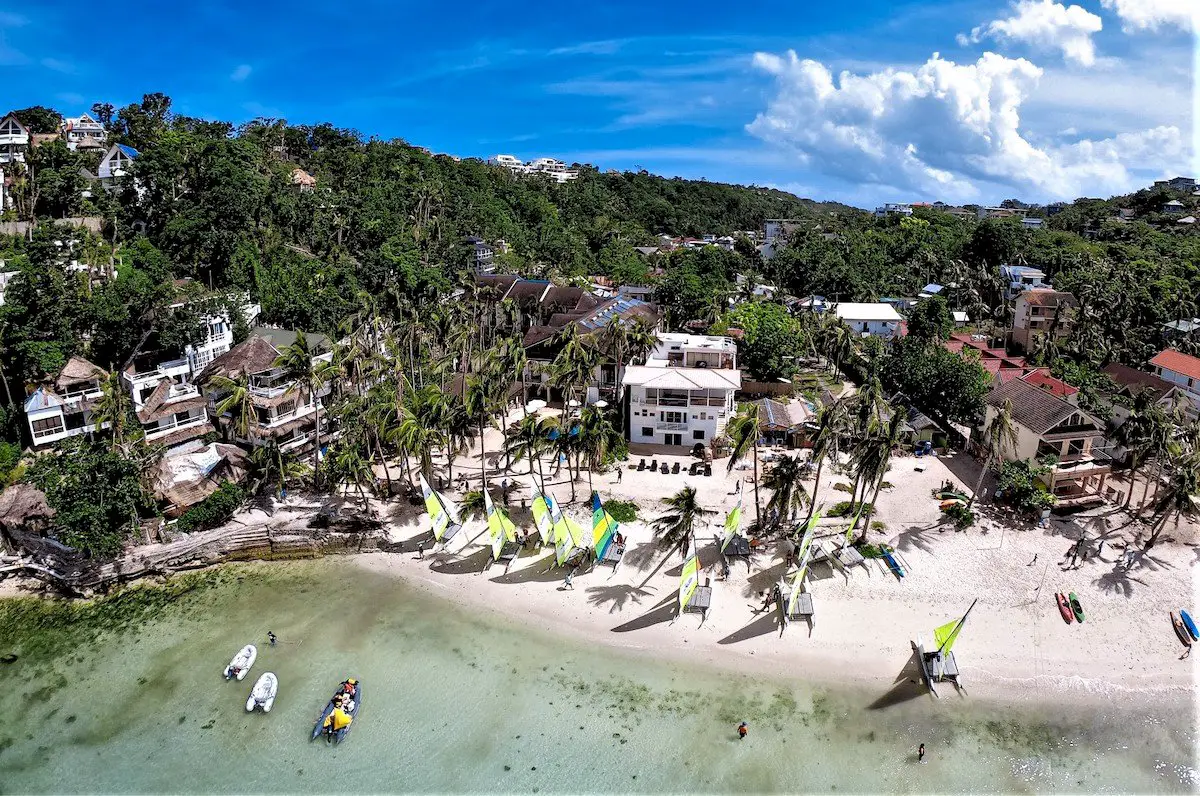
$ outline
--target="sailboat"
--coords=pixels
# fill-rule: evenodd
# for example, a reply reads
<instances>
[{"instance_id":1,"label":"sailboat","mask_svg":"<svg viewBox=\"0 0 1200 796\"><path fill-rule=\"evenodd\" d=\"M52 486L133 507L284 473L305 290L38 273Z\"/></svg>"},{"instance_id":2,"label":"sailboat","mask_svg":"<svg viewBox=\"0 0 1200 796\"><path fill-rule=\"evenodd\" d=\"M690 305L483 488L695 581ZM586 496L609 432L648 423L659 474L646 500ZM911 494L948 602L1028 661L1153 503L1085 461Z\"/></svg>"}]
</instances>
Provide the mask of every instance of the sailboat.
<instances>
[{"instance_id":1,"label":"sailboat","mask_svg":"<svg viewBox=\"0 0 1200 796\"><path fill-rule=\"evenodd\" d=\"M493 560L499 560L501 553L506 542L516 542L515 526L509 518L494 505L485 481L483 490L489 537L491 545Z\"/></svg>"},{"instance_id":2,"label":"sailboat","mask_svg":"<svg viewBox=\"0 0 1200 796\"><path fill-rule=\"evenodd\" d=\"M436 542L446 544L461 530L462 524L458 516L457 510L453 503L438 491L432 488L422 473L419 478L427 513Z\"/></svg>"},{"instance_id":3,"label":"sailboat","mask_svg":"<svg viewBox=\"0 0 1200 796\"><path fill-rule=\"evenodd\" d=\"M699 584L701 568L695 543L694 536L689 541L687 556L681 573L678 600L678 614L689 610L700 611L706 615L711 601L711 587L704 587L708 594L699 594L701 588ZM693 606L693 599L703 597L705 599L696 599Z\"/></svg>"},{"instance_id":4,"label":"sailboat","mask_svg":"<svg viewBox=\"0 0 1200 796\"><path fill-rule=\"evenodd\" d=\"M552 528L555 548L556 563L561 566L568 562L575 554L579 550L583 549L583 529L573 520L560 512Z\"/></svg>"},{"instance_id":5,"label":"sailboat","mask_svg":"<svg viewBox=\"0 0 1200 796\"><path fill-rule=\"evenodd\" d=\"M624 551L614 545L619 524L604 508L597 492L592 492L593 525L592 540L596 563L611 563L615 568L620 561ZM608 558L611 550L612 556Z\"/></svg>"},{"instance_id":6,"label":"sailboat","mask_svg":"<svg viewBox=\"0 0 1200 796\"><path fill-rule=\"evenodd\" d=\"M786 593L787 599L782 618L782 622L785 627L794 616L798 615L802 591L802 585L812 553L812 543L816 526L823 512L819 510L809 519L796 554L798 567L791 579L790 584L785 587L781 580L781 595Z\"/></svg>"},{"instance_id":7,"label":"sailboat","mask_svg":"<svg viewBox=\"0 0 1200 796\"><path fill-rule=\"evenodd\" d=\"M720 547L721 552L725 553L727 548L734 538L740 535L740 523L742 511L742 492L743 482L739 479L736 489L736 497L734 506L728 513L725 520L724 527L725 534Z\"/></svg>"},{"instance_id":8,"label":"sailboat","mask_svg":"<svg viewBox=\"0 0 1200 796\"><path fill-rule=\"evenodd\" d=\"M562 512L555 499L550 495L544 492L538 492L533 497L531 510L540 536L543 544L550 544L554 538L554 526L562 520Z\"/></svg>"},{"instance_id":9,"label":"sailboat","mask_svg":"<svg viewBox=\"0 0 1200 796\"><path fill-rule=\"evenodd\" d=\"M978 601L975 599L962 617L948 622L932 631L937 648L932 651L927 651L919 634L915 646L926 683L934 697L939 696L934 683L951 681L957 689L962 689L957 663L951 650L961 631L969 614Z\"/></svg>"}]
</instances>

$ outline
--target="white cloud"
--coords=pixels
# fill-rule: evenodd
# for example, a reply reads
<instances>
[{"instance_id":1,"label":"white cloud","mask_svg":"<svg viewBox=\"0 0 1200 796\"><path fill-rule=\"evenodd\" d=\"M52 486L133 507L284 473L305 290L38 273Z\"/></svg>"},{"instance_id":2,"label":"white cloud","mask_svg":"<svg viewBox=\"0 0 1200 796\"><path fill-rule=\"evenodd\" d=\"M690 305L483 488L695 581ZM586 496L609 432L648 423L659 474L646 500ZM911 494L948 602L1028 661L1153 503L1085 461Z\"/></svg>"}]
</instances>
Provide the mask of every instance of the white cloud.
<instances>
[{"instance_id":1,"label":"white cloud","mask_svg":"<svg viewBox=\"0 0 1200 796\"><path fill-rule=\"evenodd\" d=\"M1002 41L1019 41L1040 49L1061 51L1065 59L1087 66L1094 64L1096 59L1095 47L1092 37L1102 30L1103 23L1100 17L1077 5L1066 6L1053 0L1019 0L1013 7L1014 15L973 28L969 36L960 34L957 39L961 46L980 42L986 38Z\"/></svg>"},{"instance_id":2,"label":"white cloud","mask_svg":"<svg viewBox=\"0 0 1200 796\"><path fill-rule=\"evenodd\" d=\"M1161 28L1178 28L1184 31L1192 31L1200 28L1197 22L1200 18L1200 0L1101 0L1103 7L1114 12L1122 21L1125 32L1157 31Z\"/></svg>"},{"instance_id":3,"label":"white cloud","mask_svg":"<svg viewBox=\"0 0 1200 796\"><path fill-rule=\"evenodd\" d=\"M241 82L247 79L253 71L251 66L247 64L241 64L236 67L230 76L230 80L236 82Z\"/></svg>"},{"instance_id":4,"label":"white cloud","mask_svg":"<svg viewBox=\"0 0 1200 796\"><path fill-rule=\"evenodd\" d=\"M1147 177L1186 167L1188 154L1185 139L1178 127L1165 125L1146 130L1126 131L1097 140L1081 139L1064 143L1045 141L1022 127L1021 109L1042 78L1043 70L1027 60L986 53L974 63L958 64L935 55L917 69L886 69L867 74L842 73L836 78L824 64L804 59L789 51L786 56L758 53L753 62L776 78L776 96L747 128L754 136L794 153L805 166L852 183L866 183L960 200L979 198L981 186L1001 186L1045 198L1071 198L1100 191L1121 192L1144 184Z\"/></svg>"}]
</instances>

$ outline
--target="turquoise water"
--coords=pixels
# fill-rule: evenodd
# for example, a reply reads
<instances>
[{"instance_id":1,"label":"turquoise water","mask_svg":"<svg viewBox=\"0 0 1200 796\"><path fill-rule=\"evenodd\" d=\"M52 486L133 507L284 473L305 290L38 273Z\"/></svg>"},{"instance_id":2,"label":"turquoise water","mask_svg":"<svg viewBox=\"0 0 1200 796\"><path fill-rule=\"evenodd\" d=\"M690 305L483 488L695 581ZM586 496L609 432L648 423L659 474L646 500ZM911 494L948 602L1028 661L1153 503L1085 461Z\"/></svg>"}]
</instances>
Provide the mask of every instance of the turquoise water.
<instances>
[{"instance_id":1,"label":"turquoise water","mask_svg":"<svg viewBox=\"0 0 1200 796\"><path fill-rule=\"evenodd\" d=\"M832 691L785 678L775 680L656 662L572 643L491 618L483 620L382 576L365 574L347 560L247 566L221 586L187 597L135 631L105 637L40 660L26 655L0 669L0 707L9 720L0 732L0 792L526 792L897 791L920 792L1163 792L1195 789L1191 705L1137 711L1065 709L1046 704L1035 710L988 705L974 698L934 701L883 685L874 693ZM357 676L364 686L361 714L344 746L308 741L313 721L334 687L345 676ZM246 714L243 705L256 676L268 670L278 673L282 686L272 714ZM259 660L245 682L225 683L219 674L235 651L246 642L260 642ZM739 742L734 729L740 720L750 721L750 736ZM276 649L264 644L268 628L283 641ZM915 747L927 744L926 764L915 763Z\"/></svg>"}]
</instances>

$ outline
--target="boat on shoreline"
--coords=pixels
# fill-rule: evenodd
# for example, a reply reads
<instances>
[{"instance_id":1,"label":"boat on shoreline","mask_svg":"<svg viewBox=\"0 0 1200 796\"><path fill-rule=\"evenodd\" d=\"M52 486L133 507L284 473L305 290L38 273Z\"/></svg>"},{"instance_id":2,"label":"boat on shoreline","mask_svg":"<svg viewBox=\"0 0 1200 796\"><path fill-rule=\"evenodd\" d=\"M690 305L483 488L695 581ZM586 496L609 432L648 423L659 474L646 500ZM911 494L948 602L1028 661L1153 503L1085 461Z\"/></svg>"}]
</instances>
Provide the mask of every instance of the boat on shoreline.
<instances>
[{"instance_id":1,"label":"boat on shoreline","mask_svg":"<svg viewBox=\"0 0 1200 796\"><path fill-rule=\"evenodd\" d=\"M348 713L351 719L351 723L333 733L331 743L339 743L343 741L353 727L361 708L363 687L361 681L356 680L354 684L355 691L352 708ZM316 721L310 740L314 740L323 734L325 720L331 715L334 709L334 698L343 693L341 684L336 693L333 695Z\"/></svg>"},{"instance_id":2,"label":"boat on shoreline","mask_svg":"<svg viewBox=\"0 0 1200 796\"><path fill-rule=\"evenodd\" d=\"M261 707L264 713L269 713L275 700L278 689L278 677L272 672L265 672L256 682L246 703L246 712L253 712L257 707Z\"/></svg>"},{"instance_id":3,"label":"boat on shoreline","mask_svg":"<svg viewBox=\"0 0 1200 796\"><path fill-rule=\"evenodd\" d=\"M927 651L922 637L918 634L917 641L913 643L926 684L933 696L940 697L935 684L947 681L951 682L958 691L964 691L956 661L951 650L970 613L978 601L977 597L960 619L951 621L933 630L934 641L939 645L932 651Z\"/></svg>"},{"instance_id":4,"label":"boat on shoreline","mask_svg":"<svg viewBox=\"0 0 1200 796\"><path fill-rule=\"evenodd\" d=\"M223 675L226 680L235 679L239 681L244 679L256 660L257 652L255 645L249 644L241 649L231 660L224 670Z\"/></svg>"}]
</instances>

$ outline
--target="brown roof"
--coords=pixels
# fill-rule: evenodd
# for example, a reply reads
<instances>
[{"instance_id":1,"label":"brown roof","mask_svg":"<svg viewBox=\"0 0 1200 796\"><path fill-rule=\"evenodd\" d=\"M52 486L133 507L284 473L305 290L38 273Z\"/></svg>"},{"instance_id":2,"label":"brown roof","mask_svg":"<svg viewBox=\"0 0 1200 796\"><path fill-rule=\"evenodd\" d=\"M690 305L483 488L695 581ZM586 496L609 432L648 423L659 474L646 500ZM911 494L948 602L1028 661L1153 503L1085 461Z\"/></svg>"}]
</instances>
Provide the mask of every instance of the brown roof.
<instances>
[{"instance_id":1,"label":"brown roof","mask_svg":"<svg viewBox=\"0 0 1200 796\"><path fill-rule=\"evenodd\" d=\"M177 429L162 437L156 438L149 443L152 445L163 446L168 448L190 440L202 437L209 432L215 430L211 423L202 423L204 424Z\"/></svg>"},{"instance_id":2,"label":"brown roof","mask_svg":"<svg viewBox=\"0 0 1200 796\"><path fill-rule=\"evenodd\" d=\"M1151 360L1149 364L1195 379L1200 379L1200 359L1172 349L1165 349Z\"/></svg>"},{"instance_id":3,"label":"brown roof","mask_svg":"<svg viewBox=\"0 0 1200 796\"><path fill-rule=\"evenodd\" d=\"M109 374L100 367L81 357L72 356L59 373L54 382L55 388L64 391L67 386L81 382L107 378Z\"/></svg>"},{"instance_id":4,"label":"brown roof","mask_svg":"<svg viewBox=\"0 0 1200 796\"><path fill-rule=\"evenodd\" d=\"M1028 304L1036 306L1055 307L1061 305L1069 308L1078 306L1078 302L1072 294L1043 288L1026 291L1020 295Z\"/></svg>"},{"instance_id":5,"label":"brown roof","mask_svg":"<svg viewBox=\"0 0 1200 796\"><path fill-rule=\"evenodd\" d=\"M1011 400L1013 420L1040 436L1081 410L1072 404L1018 378L1006 382L996 388L987 396L986 401L990 406L999 407L1007 400Z\"/></svg>"},{"instance_id":6,"label":"brown roof","mask_svg":"<svg viewBox=\"0 0 1200 796\"><path fill-rule=\"evenodd\" d=\"M552 288L549 283L542 281L520 280L511 284L502 297L523 304L534 304L541 300L543 293Z\"/></svg>"},{"instance_id":7,"label":"brown roof","mask_svg":"<svg viewBox=\"0 0 1200 796\"><path fill-rule=\"evenodd\" d=\"M137 416L143 422L153 422L174 413L200 407L206 405L206 399L200 394L187 398L172 400L167 399L173 383L168 379L163 379L147 398Z\"/></svg>"},{"instance_id":8,"label":"brown roof","mask_svg":"<svg viewBox=\"0 0 1200 796\"><path fill-rule=\"evenodd\" d=\"M204 384L218 375L233 379L243 374L250 375L270 370L280 352L262 337L251 336L215 359L201 372L198 381Z\"/></svg>"},{"instance_id":9,"label":"brown roof","mask_svg":"<svg viewBox=\"0 0 1200 796\"><path fill-rule=\"evenodd\" d=\"M1101 369L1118 387L1134 396L1144 390L1150 390L1157 398L1166 395L1176 386L1154 374L1139 370L1120 363L1111 363Z\"/></svg>"},{"instance_id":10,"label":"brown roof","mask_svg":"<svg viewBox=\"0 0 1200 796\"><path fill-rule=\"evenodd\" d=\"M216 450L222 457L222 461L207 474L197 480L171 484L172 475L165 465L166 459L160 462L154 489L155 497L169 505L165 513L169 516L178 516L189 507L198 503L216 491L219 487L221 482L226 480L238 483L244 480L249 467L249 456L237 446L217 443Z\"/></svg>"},{"instance_id":11,"label":"brown roof","mask_svg":"<svg viewBox=\"0 0 1200 796\"><path fill-rule=\"evenodd\" d=\"M24 526L32 520L51 520L55 513L49 505L43 492L29 484L19 483L5 489L0 495L0 525L12 528Z\"/></svg>"}]
</instances>

